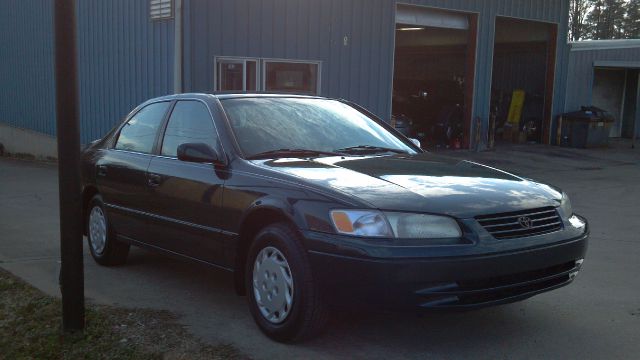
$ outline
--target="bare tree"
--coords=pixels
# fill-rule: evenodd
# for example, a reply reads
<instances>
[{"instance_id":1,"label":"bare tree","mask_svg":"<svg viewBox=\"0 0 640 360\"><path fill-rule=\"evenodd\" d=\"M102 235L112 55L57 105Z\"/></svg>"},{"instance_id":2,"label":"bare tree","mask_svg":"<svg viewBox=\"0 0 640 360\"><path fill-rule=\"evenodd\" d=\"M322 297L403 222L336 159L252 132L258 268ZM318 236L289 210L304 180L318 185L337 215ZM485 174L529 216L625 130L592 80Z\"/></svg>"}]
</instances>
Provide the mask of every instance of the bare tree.
<instances>
[{"instance_id":1,"label":"bare tree","mask_svg":"<svg viewBox=\"0 0 640 360\"><path fill-rule=\"evenodd\" d=\"M586 27L585 21L590 8L592 4L593 0L570 0L570 10L569 19L570 23L569 28L569 36L571 41L577 41L583 39L586 31L585 27Z\"/></svg>"}]
</instances>

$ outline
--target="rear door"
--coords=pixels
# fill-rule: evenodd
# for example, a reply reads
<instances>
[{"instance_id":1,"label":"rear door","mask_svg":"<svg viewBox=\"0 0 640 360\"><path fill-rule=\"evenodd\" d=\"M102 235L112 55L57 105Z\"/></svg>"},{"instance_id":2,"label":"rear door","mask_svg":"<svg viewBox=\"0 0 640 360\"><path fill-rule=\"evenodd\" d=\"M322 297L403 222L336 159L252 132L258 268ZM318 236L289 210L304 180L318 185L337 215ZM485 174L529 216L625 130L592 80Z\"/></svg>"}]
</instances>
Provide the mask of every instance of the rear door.
<instances>
[{"instance_id":1,"label":"rear door","mask_svg":"<svg viewBox=\"0 0 640 360\"><path fill-rule=\"evenodd\" d=\"M148 105L141 109L126 122L121 128L113 148L106 150L106 153L96 165L96 179L99 190L103 197L110 222L117 234L140 241L147 241L147 225L145 213L149 210L148 201L149 191L146 172L150 162L153 150L157 144L161 126L172 102L156 102Z\"/></svg>"},{"instance_id":2,"label":"rear door","mask_svg":"<svg viewBox=\"0 0 640 360\"><path fill-rule=\"evenodd\" d=\"M224 174L217 170L213 164L192 163L178 160L176 156L178 146L185 143L204 143L216 149L222 157L223 152L209 107L204 102L197 100L181 100L176 103L168 120L158 156L153 158L149 166L148 173L151 195L152 213L150 230L153 234L153 245L177 253L208 262L225 266L224 261L224 254L228 246L228 240L224 232L220 230L220 212L224 180Z\"/></svg>"}]
</instances>

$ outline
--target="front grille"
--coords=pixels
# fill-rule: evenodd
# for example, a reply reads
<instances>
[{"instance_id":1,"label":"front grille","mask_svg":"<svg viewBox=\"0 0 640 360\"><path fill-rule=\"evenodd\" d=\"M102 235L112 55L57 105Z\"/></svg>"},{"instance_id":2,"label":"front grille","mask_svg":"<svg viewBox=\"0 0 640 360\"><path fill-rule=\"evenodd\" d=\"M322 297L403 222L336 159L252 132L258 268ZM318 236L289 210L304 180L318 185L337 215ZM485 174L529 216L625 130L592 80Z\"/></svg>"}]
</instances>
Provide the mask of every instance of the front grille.
<instances>
[{"instance_id":1,"label":"front grille","mask_svg":"<svg viewBox=\"0 0 640 360\"><path fill-rule=\"evenodd\" d=\"M497 239L506 239L533 236L552 232L560 230L562 226L562 222L554 206L536 209L521 211L488 215L477 216L476 219L491 235ZM527 219L529 220L527 227Z\"/></svg>"}]
</instances>

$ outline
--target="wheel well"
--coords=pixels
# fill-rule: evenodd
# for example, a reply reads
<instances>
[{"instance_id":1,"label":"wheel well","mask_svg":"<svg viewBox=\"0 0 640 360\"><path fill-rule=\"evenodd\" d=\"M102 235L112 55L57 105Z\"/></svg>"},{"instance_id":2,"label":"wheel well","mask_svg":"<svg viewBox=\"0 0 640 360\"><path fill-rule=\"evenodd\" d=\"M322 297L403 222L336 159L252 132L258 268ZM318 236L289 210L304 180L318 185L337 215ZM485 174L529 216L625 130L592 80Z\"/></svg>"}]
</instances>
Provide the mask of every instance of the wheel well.
<instances>
[{"instance_id":1,"label":"wheel well","mask_svg":"<svg viewBox=\"0 0 640 360\"><path fill-rule=\"evenodd\" d=\"M275 209L259 209L251 213L243 222L240 228L239 241L236 254L234 278L236 293L239 295L245 295L246 291L244 282L245 270L248 253L249 248L253 240L259 231L268 225L280 222L286 222L291 223L290 219L280 211Z\"/></svg>"},{"instance_id":2,"label":"wheel well","mask_svg":"<svg viewBox=\"0 0 640 360\"><path fill-rule=\"evenodd\" d=\"M84 235L87 235L86 219L89 205L89 203L93 197L97 194L98 194L98 189L93 186L88 186L83 190L82 199L82 211L83 227L83 231Z\"/></svg>"}]
</instances>

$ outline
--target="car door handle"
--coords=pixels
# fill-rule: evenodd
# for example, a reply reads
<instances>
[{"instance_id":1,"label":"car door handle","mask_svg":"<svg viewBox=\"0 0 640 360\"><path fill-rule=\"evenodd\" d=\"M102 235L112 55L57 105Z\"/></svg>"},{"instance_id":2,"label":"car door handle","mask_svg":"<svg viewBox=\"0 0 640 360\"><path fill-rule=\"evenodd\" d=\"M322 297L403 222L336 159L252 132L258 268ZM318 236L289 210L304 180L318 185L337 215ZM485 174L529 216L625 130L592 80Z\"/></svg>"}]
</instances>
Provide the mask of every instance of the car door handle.
<instances>
[{"instance_id":1,"label":"car door handle","mask_svg":"<svg viewBox=\"0 0 640 360\"><path fill-rule=\"evenodd\" d=\"M97 176L104 177L107 175L107 166L105 165L97 165Z\"/></svg>"},{"instance_id":2,"label":"car door handle","mask_svg":"<svg viewBox=\"0 0 640 360\"><path fill-rule=\"evenodd\" d=\"M148 174L148 185L154 187L156 187L160 185L162 178L160 175L156 174Z\"/></svg>"}]
</instances>

